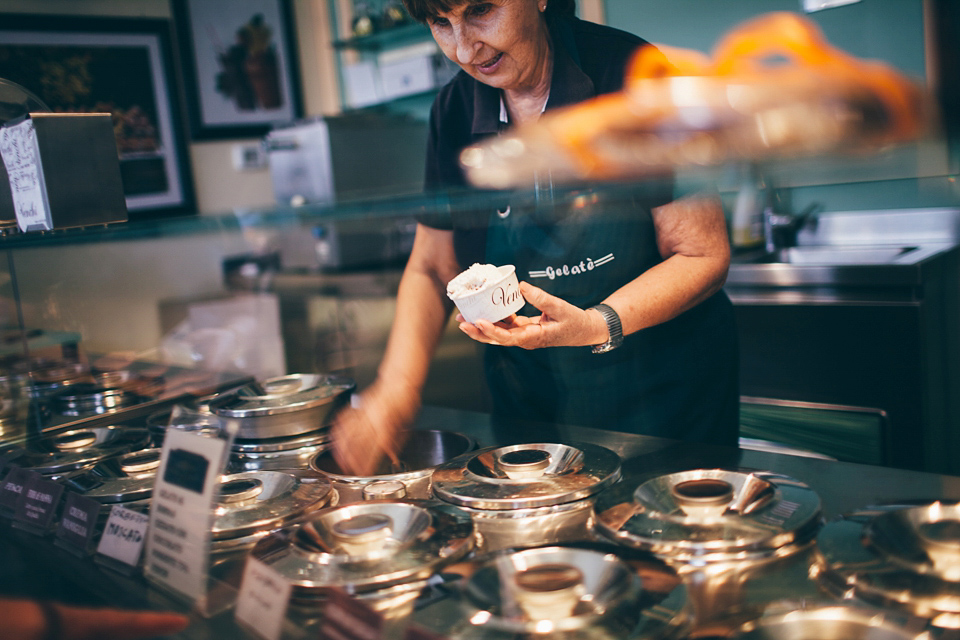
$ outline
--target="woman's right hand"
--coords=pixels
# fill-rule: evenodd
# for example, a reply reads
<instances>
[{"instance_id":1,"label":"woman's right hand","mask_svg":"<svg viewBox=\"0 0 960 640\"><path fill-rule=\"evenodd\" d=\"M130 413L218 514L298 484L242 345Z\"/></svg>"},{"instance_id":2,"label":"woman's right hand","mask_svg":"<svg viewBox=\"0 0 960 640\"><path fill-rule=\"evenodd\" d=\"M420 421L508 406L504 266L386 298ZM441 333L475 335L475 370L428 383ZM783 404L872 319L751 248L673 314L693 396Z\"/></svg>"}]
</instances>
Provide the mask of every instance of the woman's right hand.
<instances>
[{"instance_id":1,"label":"woman's right hand","mask_svg":"<svg viewBox=\"0 0 960 640\"><path fill-rule=\"evenodd\" d=\"M336 416L331 435L334 457L341 470L348 475L365 476L372 475L385 455L395 460L404 440L403 435L406 429L413 421L420 406L419 392L399 384L384 383L379 379Z\"/></svg>"}]
</instances>

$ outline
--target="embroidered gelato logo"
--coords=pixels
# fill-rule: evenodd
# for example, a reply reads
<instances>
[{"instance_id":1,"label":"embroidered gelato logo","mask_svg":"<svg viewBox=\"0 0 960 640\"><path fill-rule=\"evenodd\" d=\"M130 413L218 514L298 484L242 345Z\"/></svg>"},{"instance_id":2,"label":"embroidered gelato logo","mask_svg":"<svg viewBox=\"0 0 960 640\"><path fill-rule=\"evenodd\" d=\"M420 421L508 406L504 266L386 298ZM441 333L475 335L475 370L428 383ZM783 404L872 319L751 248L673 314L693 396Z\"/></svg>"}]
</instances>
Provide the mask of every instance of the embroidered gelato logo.
<instances>
[{"instance_id":1,"label":"embroidered gelato logo","mask_svg":"<svg viewBox=\"0 0 960 640\"><path fill-rule=\"evenodd\" d=\"M566 264L554 267L550 266L542 270L532 270L528 272L528 278L547 278L551 280L561 277L576 275L581 275L596 268L614 260L614 255L611 253L596 260L588 259L585 261L581 260L579 264L572 265Z\"/></svg>"}]
</instances>

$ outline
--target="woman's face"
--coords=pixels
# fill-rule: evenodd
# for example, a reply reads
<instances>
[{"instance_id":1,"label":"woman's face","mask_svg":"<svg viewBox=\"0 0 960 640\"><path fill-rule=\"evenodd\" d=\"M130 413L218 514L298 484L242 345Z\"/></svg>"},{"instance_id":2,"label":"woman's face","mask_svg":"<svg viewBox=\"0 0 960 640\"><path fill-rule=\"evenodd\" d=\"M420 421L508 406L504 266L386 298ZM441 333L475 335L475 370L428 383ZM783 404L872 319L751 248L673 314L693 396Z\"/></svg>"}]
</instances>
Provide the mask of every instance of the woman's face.
<instances>
[{"instance_id":1,"label":"woman's face","mask_svg":"<svg viewBox=\"0 0 960 640\"><path fill-rule=\"evenodd\" d=\"M542 81L549 68L550 44L541 10L545 0L470 0L448 12L441 13L428 21L435 39L445 55L478 81L505 90L523 90L532 88Z\"/></svg>"}]
</instances>

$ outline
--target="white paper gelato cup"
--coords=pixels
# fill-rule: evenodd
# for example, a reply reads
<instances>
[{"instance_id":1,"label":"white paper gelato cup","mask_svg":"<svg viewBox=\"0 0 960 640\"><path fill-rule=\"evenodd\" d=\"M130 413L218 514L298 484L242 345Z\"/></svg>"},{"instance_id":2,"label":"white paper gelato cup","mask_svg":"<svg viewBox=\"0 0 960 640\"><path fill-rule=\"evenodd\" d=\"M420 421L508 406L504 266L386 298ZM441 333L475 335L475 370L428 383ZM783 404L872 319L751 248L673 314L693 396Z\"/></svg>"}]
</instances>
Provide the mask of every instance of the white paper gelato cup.
<instances>
[{"instance_id":1,"label":"white paper gelato cup","mask_svg":"<svg viewBox=\"0 0 960 640\"><path fill-rule=\"evenodd\" d=\"M493 322L500 321L521 309L526 303L519 290L519 286L514 265L504 265L497 268L500 278L495 280L489 280L483 284L482 288L464 293L451 293L451 286L457 282L456 277L448 286L448 295L455 303L464 320L470 323L474 323L478 320L483 319Z\"/></svg>"}]
</instances>

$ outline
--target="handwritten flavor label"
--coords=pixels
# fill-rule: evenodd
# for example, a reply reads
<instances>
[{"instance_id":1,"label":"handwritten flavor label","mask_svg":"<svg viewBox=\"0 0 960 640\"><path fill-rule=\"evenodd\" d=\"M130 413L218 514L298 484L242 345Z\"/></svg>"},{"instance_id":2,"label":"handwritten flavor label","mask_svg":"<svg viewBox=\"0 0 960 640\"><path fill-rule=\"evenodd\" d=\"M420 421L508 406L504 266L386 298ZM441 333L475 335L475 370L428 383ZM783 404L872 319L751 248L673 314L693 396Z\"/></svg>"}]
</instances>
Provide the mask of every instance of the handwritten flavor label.
<instances>
[{"instance_id":1,"label":"handwritten flavor label","mask_svg":"<svg viewBox=\"0 0 960 640\"><path fill-rule=\"evenodd\" d=\"M292 588L291 583L271 567L252 557L248 557L246 564L236 605L235 616L238 621L265 640L276 640L280 638L284 619Z\"/></svg>"},{"instance_id":2,"label":"handwritten flavor label","mask_svg":"<svg viewBox=\"0 0 960 640\"><path fill-rule=\"evenodd\" d=\"M67 493L60 522L56 532L57 544L86 553L93 539L101 506L99 502L71 491Z\"/></svg>"},{"instance_id":3,"label":"handwritten flavor label","mask_svg":"<svg viewBox=\"0 0 960 640\"><path fill-rule=\"evenodd\" d=\"M8 472L0 485L0 506L10 510L15 509L23 490L24 486L31 477L39 474L12 464L8 466Z\"/></svg>"},{"instance_id":4,"label":"handwritten flavor label","mask_svg":"<svg viewBox=\"0 0 960 640\"><path fill-rule=\"evenodd\" d=\"M15 509L14 518L17 522L45 531L50 528L64 490L64 486L58 483L43 477L39 474L33 473L24 484Z\"/></svg>"},{"instance_id":5,"label":"handwritten flavor label","mask_svg":"<svg viewBox=\"0 0 960 640\"><path fill-rule=\"evenodd\" d=\"M21 231L48 230L53 228L52 217L43 173L37 136L33 121L27 119L15 125L0 127L0 151L8 176L16 217Z\"/></svg>"},{"instance_id":6,"label":"handwritten flavor label","mask_svg":"<svg viewBox=\"0 0 960 640\"><path fill-rule=\"evenodd\" d=\"M146 536L149 519L147 515L126 508L119 505L114 505L107 521L97 549L98 553L135 568L139 562Z\"/></svg>"},{"instance_id":7,"label":"handwritten flavor label","mask_svg":"<svg viewBox=\"0 0 960 640\"><path fill-rule=\"evenodd\" d=\"M165 438L152 498L145 570L147 577L165 587L205 606L211 532L215 498L219 493L219 477L223 467L229 442L223 439L208 437L181 430L169 430Z\"/></svg>"}]
</instances>

